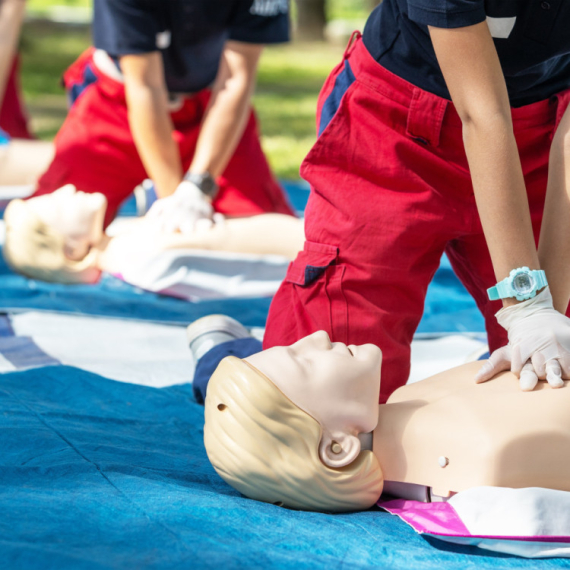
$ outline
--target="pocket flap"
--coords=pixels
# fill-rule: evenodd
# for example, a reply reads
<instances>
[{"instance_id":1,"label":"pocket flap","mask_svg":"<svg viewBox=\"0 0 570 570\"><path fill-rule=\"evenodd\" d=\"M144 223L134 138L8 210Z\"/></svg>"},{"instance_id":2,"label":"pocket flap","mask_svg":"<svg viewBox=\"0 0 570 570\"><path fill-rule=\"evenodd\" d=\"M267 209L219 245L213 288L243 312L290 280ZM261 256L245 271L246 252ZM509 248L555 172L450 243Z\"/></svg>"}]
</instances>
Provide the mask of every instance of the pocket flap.
<instances>
[{"instance_id":1,"label":"pocket flap","mask_svg":"<svg viewBox=\"0 0 570 570\"><path fill-rule=\"evenodd\" d=\"M324 273L325 269L336 261L338 254L338 247L309 241L305 241L303 251L299 252L296 258L290 265L286 276L286 280L292 283L303 286L308 285L317 279Z\"/></svg>"}]
</instances>

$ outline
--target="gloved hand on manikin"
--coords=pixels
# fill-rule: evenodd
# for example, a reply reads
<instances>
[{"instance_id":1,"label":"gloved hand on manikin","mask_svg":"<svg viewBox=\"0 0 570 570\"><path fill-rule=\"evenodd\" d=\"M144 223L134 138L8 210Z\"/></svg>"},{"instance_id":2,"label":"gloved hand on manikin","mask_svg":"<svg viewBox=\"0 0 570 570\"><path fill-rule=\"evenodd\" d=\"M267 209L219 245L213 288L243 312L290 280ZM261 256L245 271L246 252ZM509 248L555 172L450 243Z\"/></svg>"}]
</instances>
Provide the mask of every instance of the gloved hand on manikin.
<instances>
[{"instance_id":1,"label":"gloved hand on manikin","mask_svg":"<svg viewBox=\"0 0 570 570\"><path fill-rule=\"evenodd\" d=\"M546 379L553 388L563 387L563 379L570 379L570 319L553 308L552 295L547 287L533 298L512 306L504 307L496 315L498 321L508 332L509 344L495 351L476 376L476 383L485 382L500 372L509 369L520 377L521 390L528 391L533 390L539 379Z\"/></svg>"},{"instance_id":2,"label":"gloved hand on manikin","mask_svg":"<svg viewBox=\"0 0 570 570\"><path fill-rule=\"evenodd\" d=\"M214 211L209 198L191 181L183 180L178 186L175 192L170 196L157 200L152 206L146 216L148 220L152 221L158 231L162 233L172 233L178 231L184 234L192 233L200 220L212 220L214 216Z\"/></svg>"}]
</instances>

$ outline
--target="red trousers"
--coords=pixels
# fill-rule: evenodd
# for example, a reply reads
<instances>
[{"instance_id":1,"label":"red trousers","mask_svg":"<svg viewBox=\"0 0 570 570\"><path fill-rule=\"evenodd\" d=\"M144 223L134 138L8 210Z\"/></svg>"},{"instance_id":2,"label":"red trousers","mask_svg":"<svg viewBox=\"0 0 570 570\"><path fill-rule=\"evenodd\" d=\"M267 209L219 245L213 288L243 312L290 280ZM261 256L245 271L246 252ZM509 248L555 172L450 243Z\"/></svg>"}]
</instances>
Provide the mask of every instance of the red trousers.
<instances>
[{"instance_id":1,"label":"red trousers","mask_svg":"<svg viewBox=\"0 0 570 570\"><path fill-rule=\"evenodd\" d=\"M445 251L457 274L475 300L485 318L491 351L507 343L506 334L493 315L502 305L488 300L485 290L496 282L476 206L462 136L462 124L451 102L417 88L379 66L359 39L327 80L320 95L317 118L320 136L301 167L301 174L312 186L305 219L305 247L293 262L270 308L263 348L289 344L321 328L329 333L332 340L351 344L374 343L383 350L381 402L407 381L410 365L410 343L422 316L426 291ZM570 92L563 92L559 97L512 110L514 129L524 172L535 236L538 240L545 196L550 145L553 133L568 103Z\"/></svg>"},{"instance_id":2,"label":"red trousers","mask_svg":"<svg viewBox=\"0 0 570 570\"><path fill-rule=\"evenodd\" d=\"M64 83L74 101L67 117L55 139L55 158L45 174L40 179L34 196L49 193L70 182L84 192L100 192L106 195L108 202L105 226L114 218L120 205L140 182L148 177L137 151L130 131L123 84L100 72L92 62L93 48L84 53L67 71L64 77ZM293 213L281 188L273 176L260 144L255 116L252 112L241 140L223 175L217 180L220 190L213 204L217 212L235 215L250 215L266 212ZM178 144L184 169L188 168L193 157L202 119L210 96L209 91L205 90L191 97L185 97L181 108L171 114L175 130L173 136Z\"/></svg>"},{"instance_id":3,"label":"red trousers","mask_svg":"<svg viewBox=\"0 0 570 570\"><path fill-rule=\"evenodd\" d=\"M0 127L12 137L15 138L32 139L33 137L29 130L21 96L21 91L19 83L19 76L18 72L19 66L19 58L15 56L6 87L0 111Z\"/></svg>"}]
</instances>

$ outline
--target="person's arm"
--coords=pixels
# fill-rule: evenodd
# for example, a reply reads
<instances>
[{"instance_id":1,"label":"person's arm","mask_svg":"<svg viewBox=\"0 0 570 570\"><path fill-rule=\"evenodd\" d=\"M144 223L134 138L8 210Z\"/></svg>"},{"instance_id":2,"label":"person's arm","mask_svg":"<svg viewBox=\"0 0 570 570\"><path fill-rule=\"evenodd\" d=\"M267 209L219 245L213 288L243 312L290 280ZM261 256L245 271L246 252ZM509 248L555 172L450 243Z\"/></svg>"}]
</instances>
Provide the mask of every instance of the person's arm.
<instances>
[{"instance_id":1,"label":"person's arm","mask_svg":"<svg viewBox=\"0 0 570 570\"><path fill-rule=\"evenodd\" d=\"M16 52L21 28L25 13L25 0L0 0L0 106L1 108L5 92L6 87Z\"/></svg>"},{"instance_id":2,"label":"person's arm","mask_svg":"<svg viewBox=\"0 0 570 570\"><path fill-rule=\"evenodd\" d=\"M173 127L168 108L168 95L165 83L162 56L159 51L145 54L125 55L120 58L121 69L124 75L129 122L133 138L142 161L149 176L155 183L158 196L162 198L171 195L182 180L182 163L177 145L172 135Z\"/></svg>"},{"instance_id":3,"label":"person's arm","mask_svg":"<svg viewBox=\"0 0 570 570\"><path fill-rule=\"evenodd\" d=\"M219 71L213 89L211 98L204 117L195 153L189 172L200 175L208 174L214 179L223 173L241 138L249 117L251 98L254 90L257 66L263 47L258 44L249 44L242 42L228 41L222 54ZM212 195L206 196L192 180L184 180L179 184L174 195L156 202L149 211L147 215L167 233L179 230L184 233L191 233L198 218L211 217L213 211L210 202Z\"/></svg>"},{"instance_id":4,"label":"person's arm","mask_svg":"<svg viewBox=\"0 0 570 570\"><path fill-rule=\"evenodd\" d=\"M534 240L528 202L520 159L514 135L506 85L496 50L486 22L471 26L454 29L429 28L435 52L454 104L463 123L463 137L479 214L497 280L506 278L512 269L524 266L540 270L540 263ZM513 299L502 300L504 307L497 315L498 322L508 331L509 345L494 352L474 379L478 382L489 380L499 371L509 368L518 375L522 390L533 390L539 378L546 378L553 388L564 385L560 377L570 378L570 320L554 309L551 291L547 288L534 298L520 303ZM566 302L562 297L569 285L557 282L568 274L561 270L546 274L557 296L556 305L562 308ZM561 224L570 218L569 212L552 214L552 210L565 207L554 192L549 207L549 219L542 223ZM544 259L552 268L554 256L545 250L552 239L566 236L563 228L545 229ZM553 185L562 170L556 167L558 175L553 178Z\"/></svg>"},{"instance_id":5,"label":"person's arm","mask_svg":"<svg viewBox=\"0 0 570 570\"><path fill-rule=\"evenodd\" d=\"M547 274L555 308L562 313L566 312L570 296L570 237L570 107L568 107L559 125L552 142L549 159L548 183L545 206L538 249L540 264Z\"/></svg>"},{"instance_id":6,"label":"person's arm","mask_svg":"<svg viewBox=\"0 0 570 570\"><path fill-rule=\"evenodd\" d=\"M219 71L213 87L212 94L202 125L194 157L189 172L208 173L215 179L223 173L241 138L249 117L251 101L255 85L258 62L263 49L263 45L232 41L228 41L222 54Z\"/></svg>"},{"instance_id":7,"label":"person's arm","mask_svg":"<svg viewBox=\"0 0 570 570\"><path fill-rule=\"evenodd\" d=\"M507 277L512 269L524 266L534 269L541 269L533 235L528 202L520 159L513 131L510 105L505 82L498 56L486 22L463 28L451 29L429 28L435 52L453 102L463 123L463 137L473 185L476 202L493 265L497 282ZM506 299L503 304L508 305L518 302L513 299Z\"/></svg>"}]
</instances>

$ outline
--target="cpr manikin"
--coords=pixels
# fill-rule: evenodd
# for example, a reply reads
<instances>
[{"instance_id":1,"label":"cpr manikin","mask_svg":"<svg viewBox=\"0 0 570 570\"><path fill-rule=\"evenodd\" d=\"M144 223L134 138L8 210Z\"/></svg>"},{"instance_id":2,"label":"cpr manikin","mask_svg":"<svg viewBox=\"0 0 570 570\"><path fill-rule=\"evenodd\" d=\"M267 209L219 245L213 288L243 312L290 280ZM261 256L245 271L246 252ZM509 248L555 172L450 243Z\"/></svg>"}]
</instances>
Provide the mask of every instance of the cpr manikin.
<instances>
[{"instance_id":1,"label":"cpr manikin","mask_svg":"<svg viewBox=\"0 0 570 570\"><path fill-rule=\"evenodd\" d=\"M570 390L554 391L544 382L533 392L521 392L515 375L507 371L486 384L475 384L473 378L482 363L470 363L396 390L386 404L378 406L381 353L375 345L349 346L330 342L326 332L316 332L289 347L275 347L242 360L230 356L222 361L210 381L206 400L204 440L210 461L223 479L248 497L293 508L309 510L342 511L365 509L376 503L383 489L402 497L423 500L440 500L475 486L520 487L539 487L570 491L570 415Z\"/></svg>"},{"instance_id":2,"label":"cpr manikin","mask_svg":"<svg viewBox=\"0 0 570 570\"><path fill-rule=\"evenodd\" d=\"M274 254L292 258L303 245L303 221L284 214L264 214L243 218L225 219L219 214L214 221L202 220L191 233L163 233L148 218L124 220L117 234L111 237L102 231L107 203L103 194L79 192L70 184L52 193L27 200L14 200L9 204L4 216L6 227L6 239L3 249L4 257L14 270L32 278L61 283L93 283L99 278L101 271L121 275L127 264L175 249L197 249L259 254Z\"/></svg>"}]
</instances>

